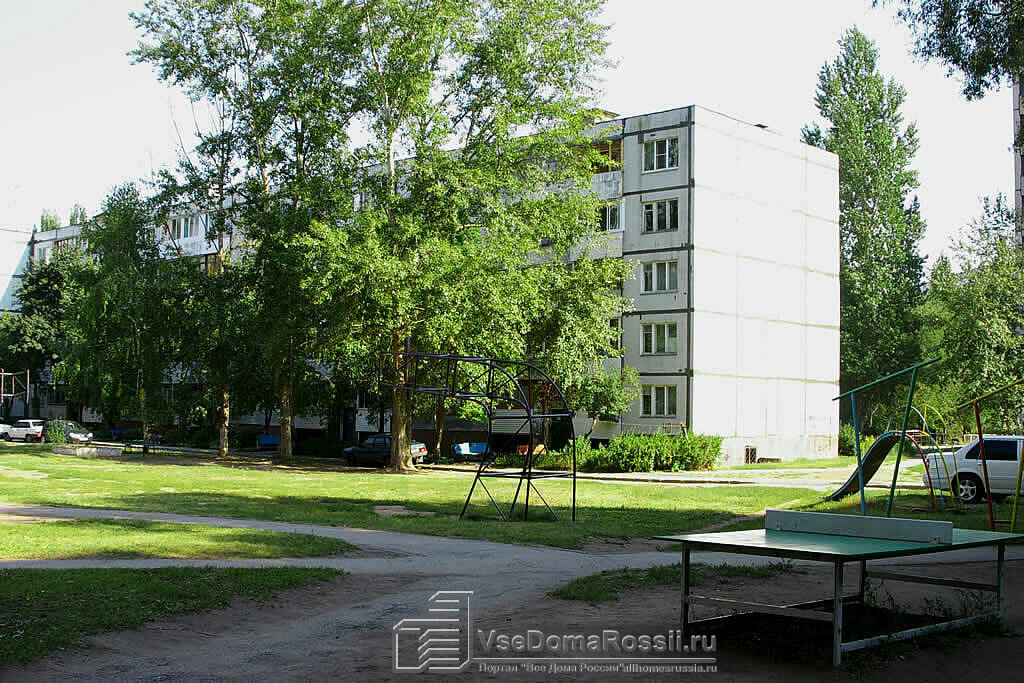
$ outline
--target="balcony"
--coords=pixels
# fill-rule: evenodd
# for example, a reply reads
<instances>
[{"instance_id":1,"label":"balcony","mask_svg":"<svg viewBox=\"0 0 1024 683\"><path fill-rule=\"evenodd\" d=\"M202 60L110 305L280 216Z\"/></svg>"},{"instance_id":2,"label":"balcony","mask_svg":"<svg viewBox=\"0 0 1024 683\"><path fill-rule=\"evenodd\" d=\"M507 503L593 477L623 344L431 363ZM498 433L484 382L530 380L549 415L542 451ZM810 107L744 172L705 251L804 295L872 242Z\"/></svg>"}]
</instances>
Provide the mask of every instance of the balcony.
<instances>
[{"instance_id":1,"label":"balcony","mask_svg":"<svg viewBox=\"0 0 1024 683\"><path fill-rule=\"evenodd\" d=\"M592 189L597 194L599 199L604 200L613 199L622 196L622 170L616 170L603 173L595 174L592 179Z\"/></svg>"}]
</instances>

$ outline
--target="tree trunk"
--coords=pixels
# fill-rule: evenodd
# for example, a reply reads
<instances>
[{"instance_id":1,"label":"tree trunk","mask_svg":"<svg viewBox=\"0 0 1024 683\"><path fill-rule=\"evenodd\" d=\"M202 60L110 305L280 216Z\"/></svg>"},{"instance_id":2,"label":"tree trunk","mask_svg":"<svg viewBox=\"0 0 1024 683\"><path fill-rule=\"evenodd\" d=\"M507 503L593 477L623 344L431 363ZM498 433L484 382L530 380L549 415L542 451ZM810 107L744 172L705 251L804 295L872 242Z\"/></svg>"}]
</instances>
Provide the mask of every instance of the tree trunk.
<instances>
[{"instance_id":1,"label":"tree trunk","mask_svg":"<svg viewBox=\"0 0 1024 683\"><path fill-rule=\"evenodd\" d=\"M440 460L442 453L446 452L443 446L445 435L445 425L447 413L445 399L442 397L437 400L435 408L435 433L434 454L435 462Z\"/></svg>"},{"instance_id":2,"label":"tree trunk","mask_svg":"<svg viewBox=\"0 0 1024 683\"><path fill-rule=\"evenodd\" d=\"M282 382L280 390L280 441L279 458L282 460L291 460L292 456L292 441L291 437L292 427L292 379L290 375L286 375Z\"/></svg>"},{"instance_id":3,"label":"tree trunk","mask_svg":"<svg viewBox=\"0 0 1024 683\"><path fill-rule=\"evenodd\" d=\"M218 415L219 429L219 453L220 457L226 457L228 453L229 445L228 429L230 417L230 389L227 382L222 382L220 389L220 399Z\"/></svg>"},{"instance_id":4,"label":"tree trunk","mask_svg":"<svg viewBox=\"0 0 1024 683\"><path fill-rule=\"evenodd\" d=\"M416 471L411 456L411 425L410 402L407 390L397 388L393 390L392 407L391 432L391 453L389 465L386 471L395 472ZM395 384L404 385L407 381L407 372L405 362L401 356L394 355L393 366L395 373ZM404 335L397 333L393 335L392 351L396 353L402 353L405 349Z\"/></svg>"}]
</instances>

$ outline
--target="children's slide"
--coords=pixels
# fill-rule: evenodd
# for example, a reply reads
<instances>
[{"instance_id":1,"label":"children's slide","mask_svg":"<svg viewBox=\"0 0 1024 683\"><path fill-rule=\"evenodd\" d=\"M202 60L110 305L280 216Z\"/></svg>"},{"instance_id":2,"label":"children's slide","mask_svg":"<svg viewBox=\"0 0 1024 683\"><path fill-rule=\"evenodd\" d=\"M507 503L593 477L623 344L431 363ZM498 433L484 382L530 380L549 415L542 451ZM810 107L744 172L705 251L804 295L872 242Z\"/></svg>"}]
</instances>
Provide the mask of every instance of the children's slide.
<instances>
[{"instance_id":1,"label":"children's slide","mask_svg":"<svg viewBox=\"0 0 1024 683\"><path fill-rule=\"evenodd\" d=\"M893 447L899 443L901 431L896 430L883 433L873 442L866 453L862 456L861 467L863 474L863 482L865 486L876 473ZM838 500L860 491L860 479L856 468L845 484L826 499L832 501Z\"/></svg>"}]
</instances>

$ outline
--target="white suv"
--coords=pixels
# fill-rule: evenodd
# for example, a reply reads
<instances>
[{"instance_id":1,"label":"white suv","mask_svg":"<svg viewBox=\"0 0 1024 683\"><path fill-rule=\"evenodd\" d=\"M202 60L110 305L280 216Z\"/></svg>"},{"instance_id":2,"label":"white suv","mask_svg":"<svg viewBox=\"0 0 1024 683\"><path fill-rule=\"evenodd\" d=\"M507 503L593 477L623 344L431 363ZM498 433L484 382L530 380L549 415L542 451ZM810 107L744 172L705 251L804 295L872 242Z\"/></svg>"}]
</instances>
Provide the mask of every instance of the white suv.
<instances>
[{"instance_id":1,"label":"white suv","mask_svg":"<svg viewBox=\"0 0 1024 683\"><path fill-rule=\"evenodd\" d=\"M41 441L43 438L43 429L45 421L40 419L29 419L16 421L9 429L5 438L10 439L21 439L27 442L32 441Z\"/></svg>"},{"instance_id":2,"label":"white suv","mask_svg":"<svg viewBox=\"0 0 1024 683\"><path fill-rule=\"evenodd\" d=\"M950 489L946 476L947 471L957 485L962 500L967 503L980 502L985 496L983 467L977 437L951 455L945 453L941 459L934 454L928 456L928 472L922 474L922 481L927 486L930 473L932 487ZM985 461L992 495L1012 495L1016 490L1018 469L1024 443L1024 436L984 435Z\"/></svg>"}]
</instances>

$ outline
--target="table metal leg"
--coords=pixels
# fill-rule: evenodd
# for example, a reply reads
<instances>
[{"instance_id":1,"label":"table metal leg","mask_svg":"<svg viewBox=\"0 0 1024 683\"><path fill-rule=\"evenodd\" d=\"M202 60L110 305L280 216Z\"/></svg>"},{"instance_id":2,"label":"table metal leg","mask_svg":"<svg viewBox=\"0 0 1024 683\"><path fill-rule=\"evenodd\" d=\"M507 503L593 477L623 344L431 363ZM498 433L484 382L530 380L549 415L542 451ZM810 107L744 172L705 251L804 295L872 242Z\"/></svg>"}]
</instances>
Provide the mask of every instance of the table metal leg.
<instances>
[{"instance_id":1,"label":"table metal leg","mask_svg":"<svg viewBox=\"0 0 1024 683\"><path fill-rule=\"evenodd\" d=\"M833 609L832 619L833 623L833 667L839 667L841 659L842 633L843 611L842 595L843 585L843 562L838 561L834 563L834 586Z\"/></svg>"},{"instance_id":2,"label":"table metal leg","mask_svg":"<svg viewBox=\"0 0 1024 683\"><path fill-rule=\"evenodd\" d=\"M996 594L997 603L996 610L999 617L1003 617L1005 598L1005 573L1004 569L1005 561L1005 544L999 543L997 549L997 585Z\"/></svg>"},{"instance_id":3,"label":"table metal leg","mask_svg":"<svg viewBox=\"0 0 1024 683\"><path fill-rule=\"evenodd\" d=\"M680 630L681 642L686 642L688 637L689 607L690 567L690 550L687 546L683 548L682 553L681 589Z\"/></svg>"},{"instance_id":4,"label":"table metal leg","mask_svg":"<svg viewBox=\"0 0 1024 683\"><path fill-rule=\"evenodd\" d=\"M859 586L857 598L861 604L865 604L866 598L867 562L862 560L859 564Z\"/></svg>"}]
</instances>

